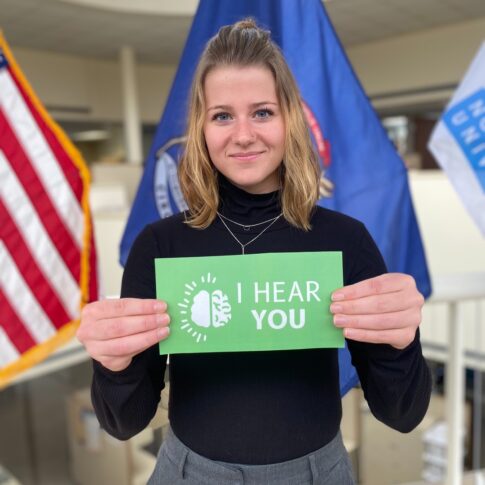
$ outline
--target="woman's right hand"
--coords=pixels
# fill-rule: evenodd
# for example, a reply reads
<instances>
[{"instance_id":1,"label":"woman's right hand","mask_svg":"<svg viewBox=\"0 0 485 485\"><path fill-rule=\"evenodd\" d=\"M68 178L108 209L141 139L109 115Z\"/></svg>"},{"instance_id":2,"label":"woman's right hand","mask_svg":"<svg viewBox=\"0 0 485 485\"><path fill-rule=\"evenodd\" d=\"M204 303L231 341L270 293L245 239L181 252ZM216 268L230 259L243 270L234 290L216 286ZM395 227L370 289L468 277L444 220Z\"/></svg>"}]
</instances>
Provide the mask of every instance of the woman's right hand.
<instances>
[{"instance_id":1,"label":"woman's right hand","mask_svg":"<svg viewBox=\"0 0 485 485\"><path fill-rule=\"evenodd\" d=\"M81 315L81 322L77 332L77 337L84 346L90 356L112 371L120 371L128 367L134 356L169 336L170 317L166 312L167 308L166 303L160 300L148 299L122 298L124 299L109 299L90 303L83 308Z\"/></svg>"}]
</instances>

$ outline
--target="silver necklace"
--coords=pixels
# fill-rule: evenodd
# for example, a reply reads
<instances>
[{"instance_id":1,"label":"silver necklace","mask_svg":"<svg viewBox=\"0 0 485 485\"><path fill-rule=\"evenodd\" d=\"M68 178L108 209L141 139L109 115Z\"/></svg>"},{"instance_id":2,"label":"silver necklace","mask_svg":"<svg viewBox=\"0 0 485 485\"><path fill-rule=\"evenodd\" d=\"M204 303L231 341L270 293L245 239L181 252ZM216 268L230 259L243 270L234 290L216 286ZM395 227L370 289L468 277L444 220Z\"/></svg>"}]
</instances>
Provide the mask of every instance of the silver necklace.
<instances>
[{"instance_id":1,"label":"silver necklace","mask_svg":"<svg viewBox=\"0 0 485 485\"><path fill-rule=\"evenodd\" d=\"M252 239L244 244L240 242L240 241L231 230L228 226L219 212L216 212L219 218L225 227L231 235L238 243L241 247L242 253L244 256L245 252L245 247L252 243L264 233L268 229L283 215L282 213L270 220L264 222L270 222L270 224L264 228L261 232ZM254 226L259 225L264 223L262 223L251 225ZM242 225L237 223L235 224Z\"/></svg>"},{"instance_id":2,"label":"silver necklace","mask_svg":"<svg viewBox=\"0 0 485 485\"><path fill-rule=\"evenodd\" d=\"M249 231L250 228L256 227L273 221L282 214L274 218L271 218L265 221L259 223L251 224L242 224L235 221L231 219L217 211L217 213L219 217L236 225L242 227L245 231Z\"/></svg>"}]
</instances>

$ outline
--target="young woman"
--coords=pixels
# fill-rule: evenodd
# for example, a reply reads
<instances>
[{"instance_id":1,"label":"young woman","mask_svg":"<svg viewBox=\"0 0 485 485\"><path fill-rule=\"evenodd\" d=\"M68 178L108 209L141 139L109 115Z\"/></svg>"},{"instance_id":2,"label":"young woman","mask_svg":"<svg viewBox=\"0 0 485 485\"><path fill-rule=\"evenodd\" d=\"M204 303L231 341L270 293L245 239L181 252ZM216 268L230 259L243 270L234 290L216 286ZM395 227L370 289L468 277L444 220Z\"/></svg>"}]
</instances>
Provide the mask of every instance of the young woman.
<instances>
[{"instance_id":1,"label":"young woman","mask_svg":"<svg viewBox=\"0 0 485 485\"><path fill-rule=\"evenodd\" d=\"M190 211L148 225L134 243L123 276L121 299L92 303L84 308L78 335L95 361L91 396L101 425L112 435L125 440L142 430L154 415L163 389L167 355L159 355L157 342L170 336L167 303L155 299L154 258L226 255L274 252L343 251L345 287L333 292L331 309L336 327L342 327L370 409L379 420L404 433L414 428L425 415L430 395L430 375L422 355L418 329L423 301L411 276L387 273L382 257L362 223L338 213L317 207L319 170L302 110L297 86L279 49L251 19L222 28L206 47L195 74L189 108L187 142L180 166L180 182ZM339 430L341 416L337 348L286 351L185 354L170 356L170 434L163 444L150 483L169 484L350 484L354 482Z\"/></svg>"}]
</instances>

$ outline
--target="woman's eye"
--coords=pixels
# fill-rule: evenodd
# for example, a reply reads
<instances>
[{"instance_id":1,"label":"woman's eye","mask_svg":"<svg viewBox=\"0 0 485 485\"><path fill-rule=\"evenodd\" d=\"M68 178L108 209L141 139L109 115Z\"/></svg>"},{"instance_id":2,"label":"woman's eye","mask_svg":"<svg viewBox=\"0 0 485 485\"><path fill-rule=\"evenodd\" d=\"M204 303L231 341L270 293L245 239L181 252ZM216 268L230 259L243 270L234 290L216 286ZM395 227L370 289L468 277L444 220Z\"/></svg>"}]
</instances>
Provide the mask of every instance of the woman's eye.
<instances>
[{"instance_id":1,"label":"woman's eye","mask_svg":"<svg viewBox=\"0 0 485 485\"><path fill-rule=\"evenodd\" d=\"M255 113L256 118L269 118L273 113L271 110L267 109L259 109L261 110L257 110Z\"/></svg>"},{"instance_id":2,"label":"woman's eye","mask_svg":"<svg viewBox=\"0 0 485 485\"><path fill-rule=\"evenodd\" d=\"M227 121L231 119L229 113L217 113L213 116L212 120L215 121Z\"/></svg>"}]
</instances>

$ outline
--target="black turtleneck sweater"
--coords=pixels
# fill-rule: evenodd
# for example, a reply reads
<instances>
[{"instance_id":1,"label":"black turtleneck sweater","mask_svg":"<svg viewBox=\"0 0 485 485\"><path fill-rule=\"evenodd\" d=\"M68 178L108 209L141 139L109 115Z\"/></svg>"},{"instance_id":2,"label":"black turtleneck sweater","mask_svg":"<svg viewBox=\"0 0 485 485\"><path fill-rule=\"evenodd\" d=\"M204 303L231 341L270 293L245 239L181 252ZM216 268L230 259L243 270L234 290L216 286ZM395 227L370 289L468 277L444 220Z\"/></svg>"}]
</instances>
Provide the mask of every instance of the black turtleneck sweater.
<instances>
[{"instance_id":1,"label":"black turtleneck sweater","mask_svg":"<svg viewBox=\"0 0 485 485\"><path fill-rule=\"evenodd\" d=\"M308 350L189 354L170 355L170 388L169 416L172 428L179 439L195 452L214 460L244 464L268 464L293 459L322 447L337 435L341 419L337 349L312 349ZM353 363L357 369L365 396L373 414L384 423L403 432L411 431L423 418L429 402L431 386L430 374L422 354L418 331L413 343L401 351L387 345L369 344L348 341ZM386 269L380 253L362 223L344 215L318 207L311 220L312 230L307 232L295 228L281 218L260 237L246 247L246 253L325 251L343 251L344 284L351 284L384 273ZM119 372L111 372L95 361L92 388L93 403L102 427L117 438L127 439L141 431L153 417L163 388L167 357L159 354L157 345L135 357L129 367ZM229 255L241 254L241 248L217 218L206 230L194 229L184 223L184 213L147 225L132 247L124 272L121 297L155 298L154 258ZM253 224L277 216L281 211L278 193L258 195L249 194L221 180L221 213L241 223ZM231 229L243 243L255 237L264 225L247 231L229 222Z\"/></svg>"}]
</instances>

